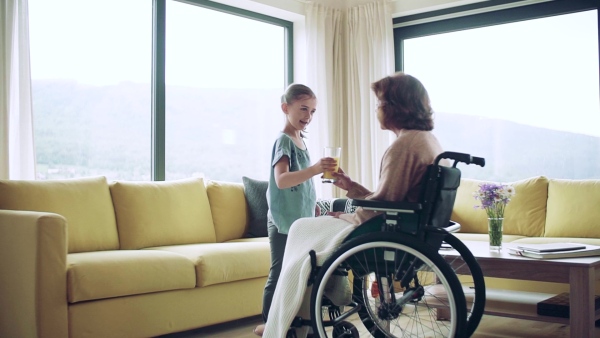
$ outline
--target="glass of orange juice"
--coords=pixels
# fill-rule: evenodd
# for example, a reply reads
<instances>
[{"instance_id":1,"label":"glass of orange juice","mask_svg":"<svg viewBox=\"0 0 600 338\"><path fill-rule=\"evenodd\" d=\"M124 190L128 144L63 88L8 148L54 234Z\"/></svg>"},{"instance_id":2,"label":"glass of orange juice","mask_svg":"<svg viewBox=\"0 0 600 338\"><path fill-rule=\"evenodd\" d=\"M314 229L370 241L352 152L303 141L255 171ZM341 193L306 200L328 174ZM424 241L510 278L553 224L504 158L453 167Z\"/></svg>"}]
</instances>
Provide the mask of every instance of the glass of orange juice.
<instances>
[{"instance_id":1,"label":"glass of orange juice","mask_svg":"<svg viewBox=\"0 0 600 338\"><path fill-rule=\"evenodd\" d=\"M323 157L330 157L335 159L336 161L336 165L334 170L333 171L337 172L339 167L339 161L341 153L341 147L325 147L323 150ZM322 182L325 183L331 183L335 182L335 178L332 176L331 171L326 171L323 173Z\"/></svg>"}]
</instances>

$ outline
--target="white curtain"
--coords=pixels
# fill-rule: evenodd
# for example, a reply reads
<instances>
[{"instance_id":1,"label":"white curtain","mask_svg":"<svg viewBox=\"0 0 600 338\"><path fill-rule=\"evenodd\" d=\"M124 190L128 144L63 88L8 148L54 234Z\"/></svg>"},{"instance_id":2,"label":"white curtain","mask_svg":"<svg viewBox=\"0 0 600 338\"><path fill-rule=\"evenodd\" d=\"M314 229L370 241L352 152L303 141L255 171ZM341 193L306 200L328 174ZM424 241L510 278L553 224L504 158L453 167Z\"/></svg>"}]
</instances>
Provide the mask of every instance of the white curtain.
<instances>
[{"instance_id":1,"label":"white curtain","mask_svg":"<svg viewBox=\"0 0 600 338\"><path fill-rule=\"evenodd\" d=\"M322 6L317 4L309 3L307 7L307 13L306 17L307 85L313 89L318 99L317 112L310 128L309 140L308 144L313 162L322 157L322 149L326 146L343 146L342 160L346 158L344 146L341 139L335 137L340 129L338 125L341 121L336 121L337 111L344 94L343 88L339 84L335 77L340 76L342 72L341 67L342 61L339 56L339 43L343 26L343 11ZM323 198L333 198L334 190L331 185L325 185L318 183L316 185L317 195Z\"/></svg>"},{"instance_id":2,"label":"white curtain","mask_svg":"<svg viewBox=\"0 0 600 338\"><path fill-rule=\"evenodd\" d=\"M28 5L27 0L1 0L0 5L0 179L35 179L35 157L34 153L31 89L28 17Z\"/></svg>"},{"instance_id":3,"label":"white curtain","mask_svg":"<svg viewBox=\"0 0 600 338\"><path fill-rule=\"evenodd\" d=\"M392 140L391 132L380 130L375 111L376 99L370 88L371 83L394 73L394 54L392 16L387 0L380 0L372 3L344 9L335 9L313 2L307 3L306 32L308 83L318 95L317 117L311 130L318 130L318 136L311 135L316 141L311 143L311 154L321 155L321 148L326 145L339 145L343 147L342 152L341 166L354 180L371 189L377 186L381 156ZM342 198L340 191L325 188L319 193L324 197L331 195Z\"/></svg>"}]
</instances>

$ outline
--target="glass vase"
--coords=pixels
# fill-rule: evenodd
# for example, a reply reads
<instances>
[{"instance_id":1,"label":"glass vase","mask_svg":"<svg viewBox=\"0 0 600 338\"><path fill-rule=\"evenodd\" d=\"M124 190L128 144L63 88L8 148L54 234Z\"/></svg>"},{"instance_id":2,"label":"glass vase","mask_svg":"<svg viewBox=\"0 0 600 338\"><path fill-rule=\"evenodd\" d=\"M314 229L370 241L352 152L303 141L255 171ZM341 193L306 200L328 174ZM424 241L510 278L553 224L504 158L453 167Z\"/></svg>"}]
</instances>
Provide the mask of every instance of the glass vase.
<instances>
[{"instance_id":1,"label":"glass vase","mask_svg":"<svg viewBox=\"0 0 600 338\"><path fill-rule=\"evenodd\" d=\"M489 246L490 250L499 251L502 247L503 225L503 218L488 218Z\"/></svg>"}]
</instances>

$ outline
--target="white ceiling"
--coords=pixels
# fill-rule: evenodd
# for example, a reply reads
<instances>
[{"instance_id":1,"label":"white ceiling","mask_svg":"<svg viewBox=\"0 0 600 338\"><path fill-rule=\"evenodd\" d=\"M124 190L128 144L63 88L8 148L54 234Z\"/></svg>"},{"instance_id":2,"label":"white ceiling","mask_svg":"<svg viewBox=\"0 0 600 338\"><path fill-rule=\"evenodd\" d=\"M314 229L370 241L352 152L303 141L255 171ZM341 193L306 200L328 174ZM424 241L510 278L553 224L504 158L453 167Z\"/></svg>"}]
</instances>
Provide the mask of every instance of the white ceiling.
<instances>
[{"instance_id":1,"label":"white ceiling","mask_svg":"<svg viewBox=\"0 0 600 338\"><path fill-rule=\"evenodd\" d=\"M420 12L457 6L477 2L486 1L484 0L386 0L391 4L394 13L415 12ZM310 0L315 3L320 3L326 6L334 8L348 8L362 5L375 1L373 0ZM293 0L302 2L306 0Z\"/></svg>"},{"instance_id":2,"label":"white ceiling","mask_svg":"<svg viewBox=\"0 0 600 338\"><path fill-rule=\"evenodd\" d=\"M316 3L320 3L329 7L338 8L347 8L376 1L377 0L212 0L214 1L264 14L278 17L286 20L293 21L303 20L305 3L311 1ZM397 17L409 15L473 3L490 0L388 0L392 9L392 16Z\"/></svg>"}]
</instances>

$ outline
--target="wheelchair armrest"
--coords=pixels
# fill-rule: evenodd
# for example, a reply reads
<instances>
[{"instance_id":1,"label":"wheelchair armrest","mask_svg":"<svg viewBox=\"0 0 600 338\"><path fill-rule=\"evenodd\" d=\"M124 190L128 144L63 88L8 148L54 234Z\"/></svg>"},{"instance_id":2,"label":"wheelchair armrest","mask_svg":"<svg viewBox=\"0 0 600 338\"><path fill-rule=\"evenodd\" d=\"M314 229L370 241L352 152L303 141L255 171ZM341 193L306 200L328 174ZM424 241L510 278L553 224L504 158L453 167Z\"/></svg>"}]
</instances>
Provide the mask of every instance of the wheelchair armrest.
<instances>
[{"instance_id":1,"label":"wheelchair armrest","mask_svg":"<svg viewBox=\"0 0 600 338\"><path fill-rule=\"evenodd\" d=\"M451 220L450 219L448 226L444 227L445 230L450 233L454 233L460 231L461 227L462 226L458 223Z\"/></svg>"},{"instance_id":2,"label":"wheelchair armrest","mask_svg":"<svg viewBox=\"0 0 600 338\"><path fill-rule=\"evenodd\" d=\"M422 203L402 202L383 201L371 200L357 199L353 199L352 202L353 205L361 207L366 210L370 210L386 212L413 213L422 210Z\"/></svg>"}]
</instances>

